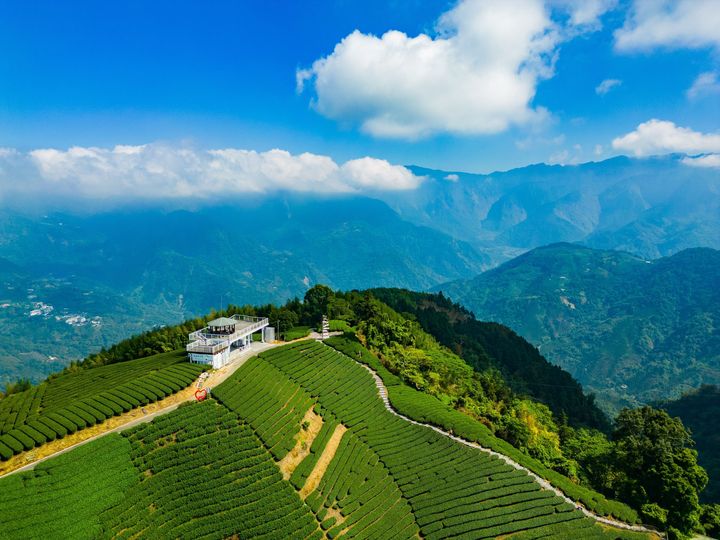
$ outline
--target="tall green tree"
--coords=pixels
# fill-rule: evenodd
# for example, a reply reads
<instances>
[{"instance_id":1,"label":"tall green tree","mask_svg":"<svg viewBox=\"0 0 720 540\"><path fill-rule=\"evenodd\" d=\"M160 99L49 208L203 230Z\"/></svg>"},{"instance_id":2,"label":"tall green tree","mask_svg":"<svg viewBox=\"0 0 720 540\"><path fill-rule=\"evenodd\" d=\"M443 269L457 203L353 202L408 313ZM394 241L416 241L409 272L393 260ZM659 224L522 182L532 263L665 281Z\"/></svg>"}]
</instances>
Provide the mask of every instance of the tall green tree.
<instances>
[{"instance_id":1,"label":"tall green tree","mask_svg":"<svg viewBox=\"0 0 720 540\"><path fill-rule=\"evenodd\" d=\"M331 300L334 296L334 292L328 287L324 285L315 285L307 291L304 297L304 321L306 324L319 325L323 315L327 314L329 305Z\"/></svg>"},{"instance_id":2,"label":"tall green tree","mask_svg":"<svg viewBox=\"0 0 720 540\"><path fill-rule=\"evenodd\" d=\"M661 526L666 526L686 534L700 526L700 513L699 494L708 482L707 474L697 463L697 452L692 449L693 443L691 436L678 418L672 418L664 411L646 406L638 409L625 409L618 415L613 438L615 442L612 457L613 472L608 479L619 496L644 512L646 519L651 519Z\"/></svg>"}]
</instances>

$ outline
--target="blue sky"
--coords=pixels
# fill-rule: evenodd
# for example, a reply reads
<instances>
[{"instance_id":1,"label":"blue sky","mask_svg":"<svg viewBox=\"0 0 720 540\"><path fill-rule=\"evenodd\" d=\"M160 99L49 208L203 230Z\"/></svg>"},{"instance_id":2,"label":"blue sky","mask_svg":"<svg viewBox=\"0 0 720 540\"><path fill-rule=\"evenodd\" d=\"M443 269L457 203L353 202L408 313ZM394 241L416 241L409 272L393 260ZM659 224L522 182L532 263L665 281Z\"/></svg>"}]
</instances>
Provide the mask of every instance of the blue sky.
<instances>
[{"instance_id":1,"label":"blue sky","mask_svg":"<svg viewBox=\"0 0 720 540\"><path fill-rule=\"evenodd\" d=\"M720 115L720 2L716 0L629 1L601 0L559 0L367 1L144 2L5 1L0 16L0 146L25 154L35 150L153 144L171 148L216 149L232 148L263 152L277 148L295 155L305 152L329 157L338 164L368 156L399 165L412 164L445 169L487 172L538 162L569 163L599 159L620 153L643 155L673 151L716 155ZM610 80L606 94L596 90L603 80ZM392 29L401 32L393 40L381 36ZM660 120L643 131L637 127L653 119ZM297 87L298 73L305 80L302 92ZM329 57L331 62L313 67L315 61ZM613 147L612 140L634 135ZM492 29L507 24L496 36ZM359 187L367 181L353 177Z\"/></svg>"}]
</instances>

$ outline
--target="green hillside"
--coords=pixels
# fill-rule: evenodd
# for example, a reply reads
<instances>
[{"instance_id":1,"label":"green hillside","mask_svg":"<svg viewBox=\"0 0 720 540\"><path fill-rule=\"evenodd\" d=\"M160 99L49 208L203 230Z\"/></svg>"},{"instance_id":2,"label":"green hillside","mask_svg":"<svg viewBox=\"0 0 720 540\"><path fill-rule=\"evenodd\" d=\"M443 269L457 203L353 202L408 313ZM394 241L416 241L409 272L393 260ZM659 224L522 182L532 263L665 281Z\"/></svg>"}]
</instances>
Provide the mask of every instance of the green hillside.
<instances>
[{"instance_id":1,"label":"green hillside","mask_svg":"<svg viewBox=\"0 0 720 540\"><path fill-rule=\"evenodd\" d=\"M537 349L510 329L501 325L476 320L473 314L440 294L419 293L400 289L373 289L373 294L396 311L416 319L425 331L431 334L441 343L455 352L477 370L497 369L515 393L527 395L547 405L558 418L565 417L571 425L609 430L609 424L605 414L594 404L594 396L585 395L581 386L572 376L561 368L550 363L539 353Z\"/></svg>"},{"instance_id":2,"label":"green hillside","mask_svg":"<svg viewBox=\"0 0 720 540\"><path fill-rule=\"evenodd\" d=\"M9 395L0 400L0 458L5 461L14 455L104 421L108 418L161 399L190 385L204 368L196 364L189 364L184 353L173 352L91 369L82 369L63 373L27 390Z\"/></svg>"},{"instance_id":3,"label":"green hillside","mask_svg":"<svg viewBox=\"0 0 720 540\"><path fill-rule=\"evenodd\" d=\"M471 280L452 282L440 287L443 292L475 313L478 319L506 324L539 348L543 355L569 372L588 390L595 393L599 402L606 410L614 412L623 407L676 397L703 384L720 383L720 280L720 252L710 249L689 249L672 256L653 261L646 261L622 252L601 251L570 244L557 244L534 250Z\"/></svg>"},{"instance_id":4,"label":"green hillside","mask_svg":"<svg viewBox=\"0 0 720 540\"><path fill-rule=\"evenodd\" d=\"M686 426L691 430L698 452L698 461L707 471L710 479L707 487L702 495L703 499L709 502L720 503L720 433L718 429L718 421L720 417L720 387L707 385L688 393L676 400L660 404L670 415L679 417Z\"/></svg>"},{"instance_id":5,"label":"green hillside","mask_svg":"<svg viewBox=\"0 0 720 540\"><path fill-rule=\"evenodd\" d=\"M370 373L350 358L320 343L303 342L269 351L248 362L214 392L219 400L185 406L142 426L95 441L39 466L35 471L0 479L0 500L5 518L0 525L2 538L25 538L43 535L76 538L134 537L153 538L183 537L350 538L424 537L521 538L640 538L646 535L602 528L553 493L542 489L528 475L493 457L393 415L384 408ZM300 477L285 480L273 462L285 457L304 428L300 420L313 407L326 424L347 427L314 489L304 495ZM95 494L92 506L85 505L80 496L92 490ZM315 460L325 452L322 444L304 459ZM64 489L71 491L69 498L56 504ZM32 500L31 513L23 502Z\"/></svg>"},{"instance_id":6,"label":"green hillside","mask_svg":"<svg viewBox=\"0 0 720 540\"><path fill-rule=\"evenodd\" d=\"M161 537L194 535L215 537L214 526L225 536L251 537L262 524L253 515L259 506L278 519L276 530L305 537L338 536L384 538L389 529L402 535L490 537L508 535L520 537L590 535L604 537L606 532L575 509L577 502L596 514L634 523L640 520L671 530L679 539L683 532L702 531L698 495L708 478L695 462L692 440L681 423L652 408L624 412L605 433L590 425L595 413L564 414L561 406L593 407L576 384L556 386L558 413L506 376L526 356L540 375L549 367L523 349L510 354L520 338L507 339L506 329L491 324L469 350L486 352L488 365L467 361L425 331L415 315L398 313L368 292L341 293L316 285L300 300L282 306L230 307L224 313L264 313L287 329L315 326L321 314L327 313L347 333L327 340L329 346L306 340L267 351L248 361L212 392L214 400L181 408L121 434L131 445L107 451L127 452L134 474L120 503L112 495L87 526L98 533L76 535ZM32 413L20 427L8 424L6 455L42 444L40 426L80 429L133 406L140 390L159 398L159 390L173 391L180 369L195 369L178 352L137 359L133 358L179 346L202 319L176 326L153 330L104 350L36 387L0 398L0 405L11 411L16 402ZM23 477L23 485L38 487L37 504L52 500L52 485L67 486L65 468L54 469L52 459ZM379 374L393 410L406 416L404 420L386 408L368 366ZM444 319L436 317L434 330L440 337ZM407 298L407 291L385 291L396 298ZM61 508L47 513L62 522ZM0 537L21 535L8 528ZM47 468L58 471L55 479L45 474ZM547 480L557 491L540 489ZM217 492L211 487L219 483L228 487ZM416 425L420 421L445 432ZM445 304L437 298L432 311ZM241 483L248 477L254 488ZM126 470L120 458L119 474ZM207 509L197 502L210 501Z\"/></svg>"}]
</instances>

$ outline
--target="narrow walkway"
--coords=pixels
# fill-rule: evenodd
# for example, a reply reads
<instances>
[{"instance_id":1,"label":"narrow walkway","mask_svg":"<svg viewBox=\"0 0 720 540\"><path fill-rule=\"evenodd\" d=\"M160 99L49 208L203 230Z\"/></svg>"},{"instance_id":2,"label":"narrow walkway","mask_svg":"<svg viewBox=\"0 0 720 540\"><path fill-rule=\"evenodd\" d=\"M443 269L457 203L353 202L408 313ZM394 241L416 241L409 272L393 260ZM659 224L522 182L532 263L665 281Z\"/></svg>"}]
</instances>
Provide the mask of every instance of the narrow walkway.
<instances>
[{"instance_id":1,"label":"narrow walkway","mask_svg":"<svg viewBox=\"0 0 720 540\"><path fill-rule=\"evenodd\" d=\"M54 440L32 450L16 455L0 467L0 478L13 474L34 469L36 465L94 440L110 433L124 431L139 424L146 423L157 417L173 411L181 404L195 399L195 392L199 386L200 379L188 387L174 394L145 407L138 407L128 412L118 416L114 416L99 424L86 428L64 438ZM203 387L212 388L218 385L229 377L250 358L265 350L279 345L281 343L265 343L255 342L250 348L243 352L229 364L211 373L202 383ZM35 452L49 447L50 453L42 453L42 457L34 458ZM18 466L24 460L29 463ZM53 451L54 444L58 450ZM150 410L146 414L141 411ZM71 441L70 445L63 444Z\"/></svg>"},{"instance_id":2,"label":"narrow walkway","mask_svg":"<svg viewBox=\"0 0 720 540\"><path fill-rule=\"evenodd\" d=\"M550 490L566 502L582 512L586 516L602 524L617 528L638 532L650 533L664 538L664 534L641 525L632 525L596 514L570 498L566 494L538 475L505 455L485 447L477 443L463 439L432 425L416 421L397 412L390 403L387 389L379 376L373 369L366 365L358 362L358 364L367 369L375 381L380 397L388 411L406 421L416 425L428 428L459 443L482 451L498 458L516 469L524 471L546 490Z\"/></svg>"}]
</instances>

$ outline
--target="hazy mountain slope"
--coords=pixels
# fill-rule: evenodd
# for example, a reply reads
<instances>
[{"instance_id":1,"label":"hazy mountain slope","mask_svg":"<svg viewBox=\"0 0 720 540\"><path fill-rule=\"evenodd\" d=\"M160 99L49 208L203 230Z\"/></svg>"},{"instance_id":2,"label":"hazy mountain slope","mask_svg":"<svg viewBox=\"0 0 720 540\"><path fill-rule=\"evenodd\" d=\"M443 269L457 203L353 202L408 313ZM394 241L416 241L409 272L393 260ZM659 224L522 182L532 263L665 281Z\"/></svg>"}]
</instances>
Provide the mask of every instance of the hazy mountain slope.
<instances>
[{"instance_id":1,"label":"hazy mountain slope","mask_svg":"<svg viewBox=\"0 0 720 540\"><path fill-rule=\"evenodd\" d=\"M161 306L143 305L108 288L76 278L32 277L16 266L0 259L0 363L0 386L24 377L36 381L66 365L70 359L83 357L91 350L97 350L127 336L148 328L144 321L158 321L170 316Z\"/></svg>"},{"instance_id":2,"label":"hazy mountain slope","mask_svg":"<svg viewBox=\"0 0 720 540\"><path fill-rule=\"evenodd\" d=\"M173 322L231 302L238 304L281 301L304 293L310 285L319 282L346 289L382 285L424 289L447 280L475 275L488 261L465 242L456 241L442 233L405 222L382 202L363 198L309 200L280 198L221 207L211 207L192 212L150 210L120 211L88 216L54 214L36 219L6 212L0 215L0 257L5 261L0 298L11 306L0 311L0 322L9 336L0 350L0 383L23 375L36 379L49 373L48 356L59 357L53 368L145 327ZM84 328L54 319L61 314L78 314L88 320ZM53 311L30 317L38 302L51 307Z\"/></svg>"},{"instance_id":3,"label":"hazy mountain slope","mask_svg":"<svg viewBox=\"0 0 720 540\"><path fill-rule=\"evenodd\" d=\"M672 416L680 417L684 425L691 430L699 456L698 462L708 471L709 483L702 495L704 500L708 502L720 502L720 433L717 428L717 424L720 417L720 388L708 385L684 395L677 400L664 403L662 407Z\"/></svg>"},{"instance_id":4,"label":"hazy mountain slope","mask_svg":"<svg viewBox=\"0 0 720 540\"><path fill-rule=\"evenodd\" d=\"M626 250L646 258L665 256L689 247L705 247L720 248L720 176L716 170L691 167L683 164L679 155L641 159L619 157L600 162L566 166L540 164L486 175L441 171L412 167L413 173L427 177L419 189L408 193L383 195L384 199L404 218L415 223L429 226L470 242L491 254L496 264L529 249L554 242L582 242L594 247Z\"/></svg>"},{"instance_id":5,"label":"hazy mountain slope","mask_svg":"<svg viewBox=\"0 0 720 540\"><path fill-rule=\"evenodd\" d=\"M720 334L717 330L720 320L720 252L709 249L690 249L669 257L650 262L625 253L595 250L568 244L558 244L534 250L470 280L451 283L438 287L452 298L472 310L479 319L500 322L509 326L540 348L543 355L566 369L588 389L597 393L598 400L609 408L677 396L704 383L720 383Z\"/></svg>"}]
</instances>

